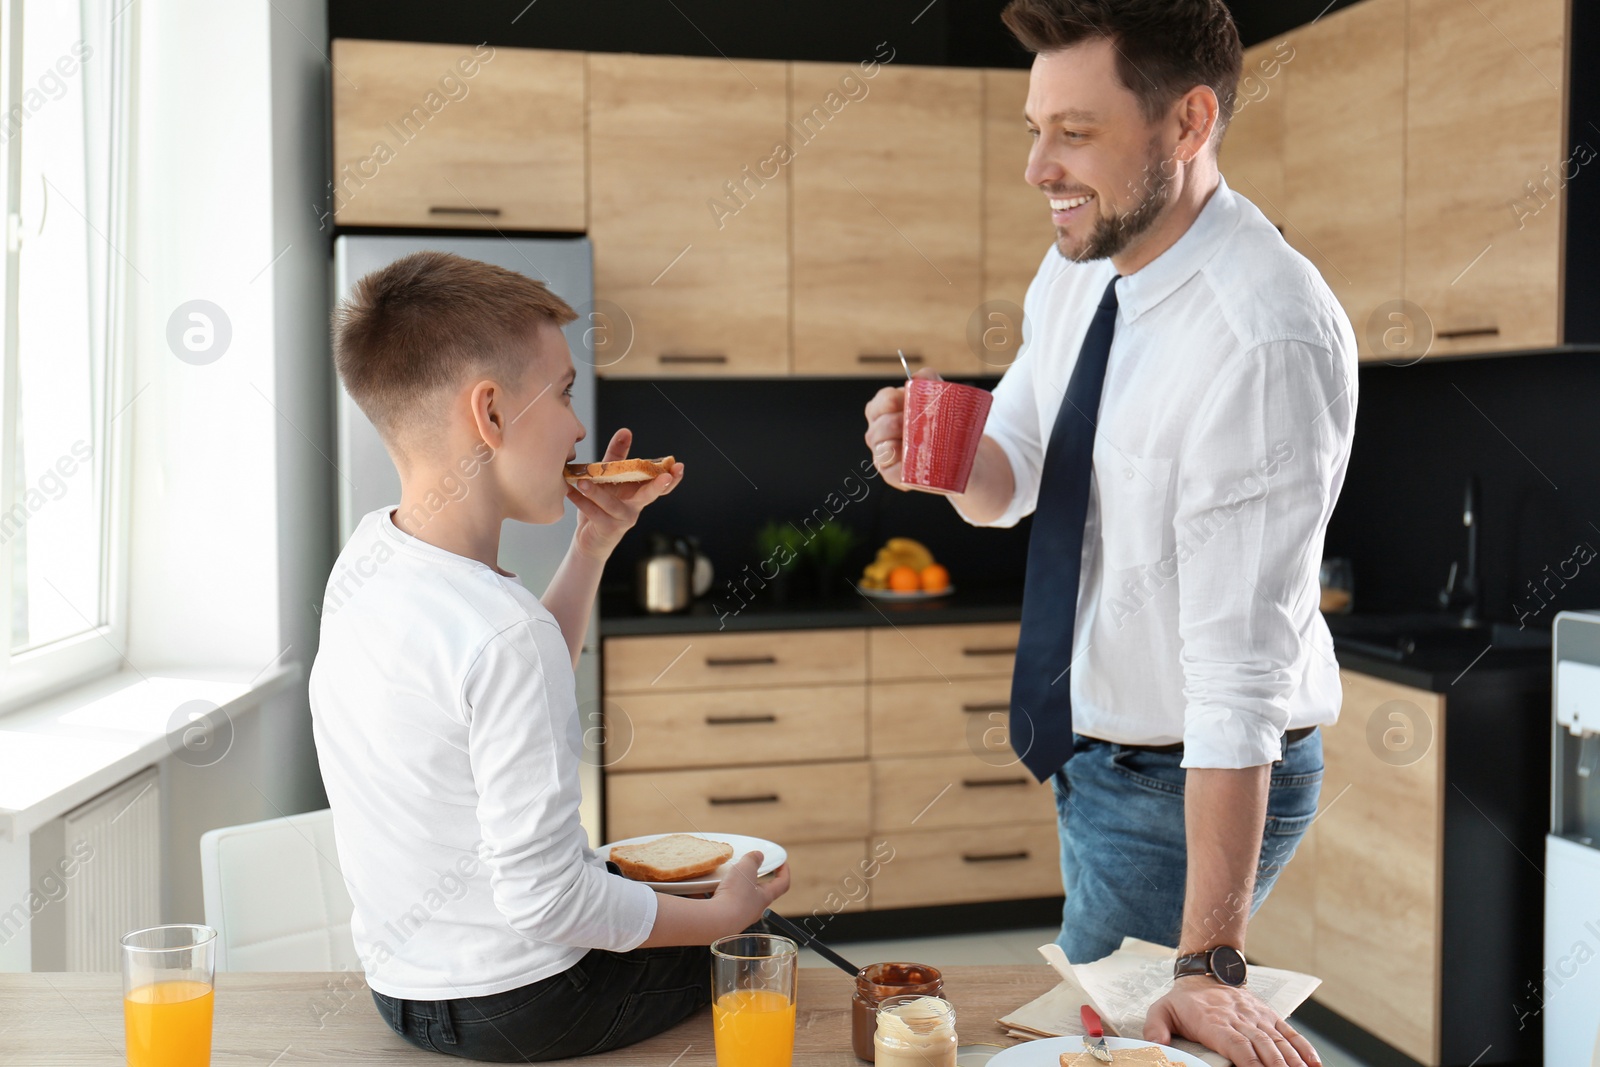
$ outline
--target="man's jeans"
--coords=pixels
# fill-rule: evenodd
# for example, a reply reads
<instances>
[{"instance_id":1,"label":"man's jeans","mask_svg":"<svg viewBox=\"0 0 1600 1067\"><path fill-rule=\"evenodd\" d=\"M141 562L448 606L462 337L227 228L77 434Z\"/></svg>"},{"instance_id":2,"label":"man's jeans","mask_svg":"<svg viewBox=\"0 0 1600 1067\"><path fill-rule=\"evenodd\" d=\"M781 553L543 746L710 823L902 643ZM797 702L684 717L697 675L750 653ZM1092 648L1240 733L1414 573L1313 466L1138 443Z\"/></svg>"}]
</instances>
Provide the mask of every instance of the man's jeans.
<instances>
[{"instance_id":1,"label":"man's jeans","mask_svg":"<svg viewBox=\"0 0 1600 1067\"><path fill-rule=\"evenodd\" d=\"M500 994L440 1001L400 1000L372 991L379 1013L392 1029L418 1048L476 1060L526 1062L587 1055L629 1045L667 1029L711 1002L710 951L704 946L639 949L624 953L591 950L565 972Z\"/></svg>"},{"instance_id":2,"label":"man's jeans","mask_svg":"<svg viewBox=\"0 0 1600 1067\"><path fill-rule=\"evenodd\" d=\"M1089 963L1113 952L1126 935L1172 947L1179 944L1187 869L1182 752L1160 753L1075 735L1075 754L1052 778L1057 803L1065 900L1062 930L1057 942L1073 963ZM1260 906L1315 816L1323 773L1321 730L1285 745L1283 760L1272 767L1266 821L1250 914ZM1244 907L1241 899L1213 901L1207 917L1220 928Z\"/></svg>"}]
</instances>

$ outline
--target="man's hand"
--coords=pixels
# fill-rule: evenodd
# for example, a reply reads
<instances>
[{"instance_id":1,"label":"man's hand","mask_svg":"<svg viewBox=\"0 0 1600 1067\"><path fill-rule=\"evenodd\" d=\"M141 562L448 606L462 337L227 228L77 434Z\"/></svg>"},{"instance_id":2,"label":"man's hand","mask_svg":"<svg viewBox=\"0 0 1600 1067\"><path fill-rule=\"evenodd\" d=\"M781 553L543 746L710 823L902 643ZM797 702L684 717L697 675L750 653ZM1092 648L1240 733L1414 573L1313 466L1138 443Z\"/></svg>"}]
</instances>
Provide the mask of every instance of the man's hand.
<instances>
[{"instance_id":1,"label":"man's hand","mask_svg":"<svg viewBox=\"0 0 1600 1067\"><path fill-rule=\"evenodd\" d=\"M906 390L903 385L882 388L866 406L865 413L868 424L865 439L877 468L889 485L902 490L918 488L906 485L901 478L901 450ZM937 371L925 368L916 372L915 377L937 381L941 379Z\"/></svg>"},{"instance_id":2,"label":"man's hand","mask_svg":"<svg viewBox=\"0 0 1600 1067\"><path fill-rule=\"evenodd\" d=\"M577 507L579 514L573 545L583 554L602 561L608 558L625 533L634 525L643 508L676 487L683 477L684 463L674 463L671 474L663 474L650 481L613 484L597 484L587 479L580 479L577 486L567 486L567 496ZM625 428L617 430L602 458L605 463L627 458L632 439L631 431Z\"/></svg>"},{"instance_id":3,"label":"man's hand","mask_svg":"<svg viewBox=\"0 0 1600 1067\"><path fill-rule=\"evenodd\" d=\"M1196 1041L1228 1058L1237 1067L1321 1067L1321 1060L1310 1043L1247 987L1229 987L1209 976L1193 976L1176 979L1172 989L1149 1009L1143 1034L1145 1040L1169 1045L1174 1034Z\"/></svg>"}]
</instances>

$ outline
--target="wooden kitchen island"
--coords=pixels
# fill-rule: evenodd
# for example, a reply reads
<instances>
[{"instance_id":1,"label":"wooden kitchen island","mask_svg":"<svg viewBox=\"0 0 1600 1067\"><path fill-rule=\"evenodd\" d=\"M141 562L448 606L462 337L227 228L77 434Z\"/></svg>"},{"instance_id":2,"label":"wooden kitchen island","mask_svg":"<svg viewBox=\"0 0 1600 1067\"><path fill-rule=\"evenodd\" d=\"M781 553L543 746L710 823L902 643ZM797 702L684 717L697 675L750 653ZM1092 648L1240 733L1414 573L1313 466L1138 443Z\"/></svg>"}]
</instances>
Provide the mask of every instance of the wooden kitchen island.
<instances>
[{"instance_id":1,"label":"wooden kitchen island","mask_svg":"<svg viewBox=\"0 0 1600 1067\"><path fill-rule=\"evenodd\" d=\"M454 1059L416 1049L391 1031L378 1015L362 975L355 972L238 972L218 974L212 1059L214 1066L288 1067L293 1064L443 1064ZM112 973L42 973L0 974L0 1062L40 1067L121 1067L125 1062L120 976ZM1055 974L1043 963L1031 966L960 966L944 968L947 997L955 1004L961 1043L1012 1044L995 1020L1056 985ZM799 975L795 1064L810 1067L844 1067L859 1064L850 1047L851 977L833 968L802 968ZM658 1037L611 1053L558 1062L641 1067L715 1067L710 1009L706 1009Z\"/></svg>"}]
</instances>

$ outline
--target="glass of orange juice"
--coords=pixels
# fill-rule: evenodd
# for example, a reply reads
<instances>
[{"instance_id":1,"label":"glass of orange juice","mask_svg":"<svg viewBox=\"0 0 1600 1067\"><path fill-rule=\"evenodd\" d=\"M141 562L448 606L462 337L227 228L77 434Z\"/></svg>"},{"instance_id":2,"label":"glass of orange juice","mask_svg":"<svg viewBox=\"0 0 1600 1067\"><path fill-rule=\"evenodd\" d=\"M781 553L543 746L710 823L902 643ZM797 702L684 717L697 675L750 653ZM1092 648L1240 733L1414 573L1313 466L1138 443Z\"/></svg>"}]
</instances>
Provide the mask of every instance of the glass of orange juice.
<instances>
[{"instance_id":1,"label":"glass of orange juice","mask_svg":"<svg viewBox=\"0 0 1600 1067\"><path fill-rule=\"evenodd\" d=\"M717 1067L791 1067L796 1023L795 1003L798 948L793 940L780 936L744 933L719 939L711 945L714 1037Z\"/></svg>"},{"instance_id":2,"label":"glass of orange juice","mask_svg":"<svg viewBox=\"0 0 1600 1067\"><path fill-rule=\"evenodd\" d=\"M206 926L181 924L160 926L131 932L121 938L127 1060L129 1067L209 1067L212 1035L216 931Z\"/></svg>"}]
</instances>

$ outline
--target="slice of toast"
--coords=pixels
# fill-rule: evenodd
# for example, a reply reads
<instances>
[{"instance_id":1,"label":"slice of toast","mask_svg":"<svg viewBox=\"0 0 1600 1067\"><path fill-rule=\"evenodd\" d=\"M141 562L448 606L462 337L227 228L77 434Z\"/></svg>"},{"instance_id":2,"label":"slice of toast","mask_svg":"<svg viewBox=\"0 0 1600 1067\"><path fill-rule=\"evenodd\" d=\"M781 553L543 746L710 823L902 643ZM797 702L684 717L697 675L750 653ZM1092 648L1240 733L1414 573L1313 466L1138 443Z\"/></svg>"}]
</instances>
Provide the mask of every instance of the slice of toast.
<instances>
[{"instance_id":1,"label":"slice of toast","mask_svg":"<svg viewBox=\"0 0 1600 1067\"><path fill-rule=\"evenodd\" d=\"M1166 1056L1164 1050L1154 1044L1125 1049L1112 1049L1113 1061L1111 1067L1115 1067L1119 1064L1132 1065L1136 1064L1142 1067L1174 1067L1171 1060ZM1059 1057L1060 1067L1104 1067L1103 1063L1095 1058L1089 1051L1085 1050L1080 1052L1062 1052Z\"/></svg>"},{"instance_id":2,"label":"slice of toast","mask_svg":"<svg viewBox=\"0 0 1600 1067\"><path fill-rule=\"evenodd\" d=\"M664 473L670 473L676 458L670 455L659 459L628 459L599 463L570 463L565 465L565 478L569 484L576 484L579 479L587 479L599 483L620 483L648 481Z\"/></svg>"},{"instance_id":3,"label":"slice of toast","mask_svg":"<svg viewBox=\"0 0 1600 1067\"><path fill-rule=\"evenodd\" d=\"M732 845L687 834L671 834L645 843L612 847L609 859L617 865L624 876L635 881L668 882L684 881L707 876L734 856Z\"/></svg>"}]
</instances>

